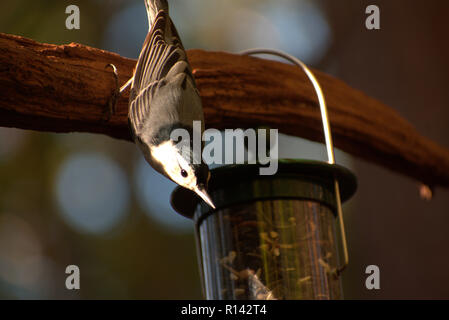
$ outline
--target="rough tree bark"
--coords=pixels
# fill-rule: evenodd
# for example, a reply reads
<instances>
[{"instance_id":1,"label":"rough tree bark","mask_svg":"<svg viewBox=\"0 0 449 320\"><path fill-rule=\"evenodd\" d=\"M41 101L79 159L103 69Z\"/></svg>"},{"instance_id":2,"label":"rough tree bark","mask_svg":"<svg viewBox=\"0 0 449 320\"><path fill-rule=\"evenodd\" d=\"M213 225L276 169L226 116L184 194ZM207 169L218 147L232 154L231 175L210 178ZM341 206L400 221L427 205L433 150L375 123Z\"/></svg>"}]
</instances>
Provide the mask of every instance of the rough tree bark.
<instances>
[{"instance_id":1,"label":"rough tree bark","mask_svg":"<svg viewBox=\"0 0 449 320\"><path fill-rule=\"evenodd\" d=\"M135 61L112 53L78 44L60 45L43 44L21 37L0 33L0 126L58 132L84 132L101 133L117 138L131 140L127 125L127 111L128 91L119 99L116 114L107 120L104 113L107 100L114 86L114 80L110 69L105 69L106 64L113 63L118 67L121 85L131 77ZM267 125L281 132L317 141L323 141L323 136L318 104L312 87L300 69L294 66L273 61L221 52L209 52L191 49L188 53L203 101L206 125L217 129L254 127L260 125ZM430 186L449 186L449 151L417 133L415 129L396 112L378 101L350 87L341 81L315 70L327 99L335 146L349 153L414 178Z\"/></svg>"}]
</instances>

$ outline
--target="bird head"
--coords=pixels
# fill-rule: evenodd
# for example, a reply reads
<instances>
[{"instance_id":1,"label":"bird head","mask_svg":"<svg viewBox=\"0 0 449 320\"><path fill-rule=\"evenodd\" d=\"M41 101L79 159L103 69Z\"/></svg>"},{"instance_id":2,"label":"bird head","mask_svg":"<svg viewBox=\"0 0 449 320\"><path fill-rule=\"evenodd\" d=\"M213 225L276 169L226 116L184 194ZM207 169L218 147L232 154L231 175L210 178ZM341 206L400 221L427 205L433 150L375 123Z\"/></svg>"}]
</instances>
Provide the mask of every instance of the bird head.
<instances>
[{"instance_id":1,"label":"bird head","mask_svg":"<svg viewBox=\"0 0 449 320\"><path fill-rule=\"evenodd\" d=\"M183 146L179 143L176 143L170 139L150 148L150 153L152 158L157 161L158 165L156 166L161 173L179 185L194 192L206 202L210 206L215 209L215 206L207 192L208 182L210 178L210 173L207 165L201 159L201 155L194 154L193 149L188 146ZM194 161L194 159L199 159L199 161Z\"/></svg>"}]
</instances>

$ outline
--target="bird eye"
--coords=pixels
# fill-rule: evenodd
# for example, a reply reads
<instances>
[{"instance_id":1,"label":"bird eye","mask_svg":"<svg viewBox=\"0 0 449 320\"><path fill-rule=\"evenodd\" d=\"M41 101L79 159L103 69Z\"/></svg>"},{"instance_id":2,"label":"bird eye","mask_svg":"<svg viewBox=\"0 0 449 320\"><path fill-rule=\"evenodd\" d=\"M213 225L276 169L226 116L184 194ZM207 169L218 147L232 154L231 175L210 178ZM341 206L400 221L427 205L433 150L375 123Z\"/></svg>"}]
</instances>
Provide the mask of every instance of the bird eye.
<instances>
[{"instance_id":1,"label":"bird eye","mask_svg":"<svg viewBox=\"0 0 449 320\"><path fill-rule=\"evenodd\" d=\"M187 171L183 169L181 169L181 173L182 177L186 178L188 175Z\"/></svg>"}]
</instances>

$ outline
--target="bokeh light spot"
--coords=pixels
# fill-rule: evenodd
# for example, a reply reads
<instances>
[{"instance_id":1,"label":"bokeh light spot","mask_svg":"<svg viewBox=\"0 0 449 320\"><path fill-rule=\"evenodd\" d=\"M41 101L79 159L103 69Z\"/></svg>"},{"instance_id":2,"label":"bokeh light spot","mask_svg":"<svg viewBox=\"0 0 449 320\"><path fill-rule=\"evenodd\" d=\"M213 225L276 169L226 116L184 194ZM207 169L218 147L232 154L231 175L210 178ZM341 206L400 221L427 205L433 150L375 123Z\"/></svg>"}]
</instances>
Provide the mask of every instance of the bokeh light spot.
<instances>
[{"instance_id":1,"label":"bokeh light spot","mask_svg":"<svg viewBox=\"0 0 449 320\"><path fill-rule=\"evenodd\" d=\"M17 215L3 213L0 216L0 287L5 286L9 288L9 292L13 297L21 299L45 297L49 285L44 278L44 271L47 267L40 238L30 224Z\"/></svg>"},{"instance_id":2,"label":"bokeh light spot","mask_svg":"<svg viewBox=\"0 0 449 320\"><path fill-rule=\"evenodd\" d=\"M261 3L260 8L265 17L276 27L280 36L277 40L281 43L277 48L297 56L308 64L316 64L324 57L329 47L331 39L331 30L324 14L315 1L306 0L296 1L287 0L281 1L282 5L277 1Z\"/></svg>"},{"instance_id":3,"label":"bokeh light spot","mask_svg":"<svg viewBox=\"0 0 449 320\"><path fill-rule=\"evenodd\" d=\"M104 49L115 52L127 57L138 58L142 44L148 31L148 25L146 13L143 1L138 1L126 7L118 12L115 16L111 18L105 32L103 43Z\"/></svg>"},{"instance_id":4,"label":"bokeh light spot","mask_svg":"<svg viewBox=\"0 0 449 320\"><path fill-rule=\"evenodd\" d=\"M100 154L76 154L72 156L62 165L56 179L56 195L57 201L61 208L60 212L65 221L71 226L79 231L84 232L99 233L108 231L119 223L125 216L129 201L129 186L125 174L121 168L111 160Z\"/></svg>"}]
</instances>

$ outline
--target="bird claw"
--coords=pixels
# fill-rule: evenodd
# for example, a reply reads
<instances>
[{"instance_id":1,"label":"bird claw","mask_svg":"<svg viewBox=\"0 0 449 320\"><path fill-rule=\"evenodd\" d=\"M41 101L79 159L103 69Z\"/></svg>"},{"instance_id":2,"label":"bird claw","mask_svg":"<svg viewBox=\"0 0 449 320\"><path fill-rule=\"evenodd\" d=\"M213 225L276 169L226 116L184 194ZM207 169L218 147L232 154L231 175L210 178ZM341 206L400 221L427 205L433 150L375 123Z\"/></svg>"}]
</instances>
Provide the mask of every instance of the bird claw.
<instances>
[{"instance_id":1,"label":"bird claw","mask_svg":"<svg viewBox=\"0 0 449 320\"><path fill-rule=\"evenodd\" d=\"M118 75L117 68L112 64L106 64L105 69L109 67L113 68L113 74L115 81L115 87L111 93L110 97L108 99L105 109L104 113L106 117L105 121L109 121L111 116L115 114L116 110L116 106L118 99L120 96L120 89L118 81Z\"/></svg>"}]
</instances>

